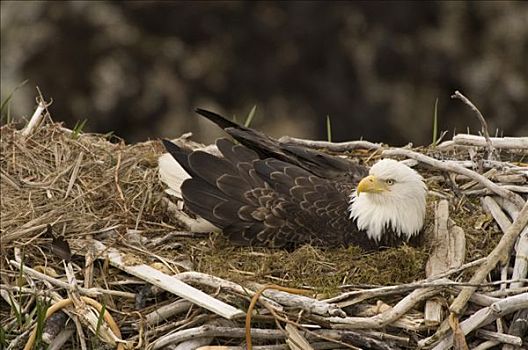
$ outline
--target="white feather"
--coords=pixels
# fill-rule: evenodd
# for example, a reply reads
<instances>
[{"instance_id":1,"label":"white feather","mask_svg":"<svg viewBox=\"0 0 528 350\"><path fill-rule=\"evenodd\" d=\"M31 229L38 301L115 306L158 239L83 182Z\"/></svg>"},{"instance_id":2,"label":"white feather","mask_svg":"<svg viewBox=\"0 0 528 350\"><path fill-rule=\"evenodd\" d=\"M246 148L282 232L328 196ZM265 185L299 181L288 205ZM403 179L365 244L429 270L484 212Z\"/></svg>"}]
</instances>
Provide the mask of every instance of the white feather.
<instances>
[{"instance_id":1,"label":"white feather","mask_svg":"<svg viewBox=\"0 0 528 350\"><path fill-rule=\"evenodd\" d=\"M160 180L165 183L168 187L165 191L169 194L174 196L180 199L182 198L181 188L182 182L191 177L172 156L168 153L164 153L158 158L159 172Z\"/></svg>"},{"instance_id":2,"label":"white feather","mask_svg":"<svg viewBox=\"0 0 528 350\"><path fill-rule=\"evenodd\" d=\"M378 193L362 193L358 196L356 190L351 196L349 209L350 213L350 218L356 220L358 228L366 231L369 238L379 241L386 229L390 229L406 240L419 233L423 226L426 208L426 186L421 175L406 165L391 159L383 159L372 166L369 173L381 180L393 179L395 184L389 186L389 190Z\"/></svg>"}]
</instances>

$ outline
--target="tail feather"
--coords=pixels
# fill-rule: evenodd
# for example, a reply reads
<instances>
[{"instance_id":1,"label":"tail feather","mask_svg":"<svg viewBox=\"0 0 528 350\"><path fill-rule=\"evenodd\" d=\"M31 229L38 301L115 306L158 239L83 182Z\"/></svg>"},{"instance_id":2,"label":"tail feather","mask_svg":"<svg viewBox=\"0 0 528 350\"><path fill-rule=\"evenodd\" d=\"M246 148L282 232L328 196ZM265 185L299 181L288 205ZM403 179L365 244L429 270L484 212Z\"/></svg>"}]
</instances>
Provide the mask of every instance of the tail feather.
<instances>
[{"instance_id":1,"label":"tail feather","mask_svg":"<svg viewBox=\"0 0 528 350\"><path fill-rule=\"evenodd\" d=\"M240 125L216 113L199 108L195 108L195 112L201 115L210 120L219 126L223 129L231 127L235 127L236 128L241 127Z\"/></svg>"}]
</instances>

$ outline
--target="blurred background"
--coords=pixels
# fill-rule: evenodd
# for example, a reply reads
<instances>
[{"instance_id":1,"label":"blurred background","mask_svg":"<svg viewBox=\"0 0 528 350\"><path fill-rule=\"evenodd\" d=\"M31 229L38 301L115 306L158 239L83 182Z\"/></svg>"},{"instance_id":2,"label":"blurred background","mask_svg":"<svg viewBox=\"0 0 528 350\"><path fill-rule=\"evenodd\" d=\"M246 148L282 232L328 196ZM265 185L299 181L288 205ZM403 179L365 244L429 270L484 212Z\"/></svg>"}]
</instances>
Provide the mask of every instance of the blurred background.
<instances>
[{"instance_id":1,"label":"blurred background","mask_svg":"<svg viewBox=\"0 0 528 350\"><path fill-rule=\"evenodd\" d=\"M84 131L113 132L130 143L162 137L174 137L191 130L198 141L210 142L221 133L192 112L195 107L207 108L242 121L255 104L258 110L251 126L277 137L284 135L326 140L326 116L330 115L333 141L365 139L399 145L412 142L416 145L431 143L434 105L438 98L438 117L440 130L477 133L481 126L470 110L459 101L449 99L454 90L461 90L482 111L492 131L516 136L528 134L528 2L472 2L452 1L402 2L398 1L308 2L148 1L111 2L107 1L1 1L1 92L2 102L18 85L27 80L15 93L10 105L10 116L27 119L33 112L37 85L48 100L53 99L51 110L53 118L71 128L78 122L87 120Z\"/></svg>"}]
</instances>

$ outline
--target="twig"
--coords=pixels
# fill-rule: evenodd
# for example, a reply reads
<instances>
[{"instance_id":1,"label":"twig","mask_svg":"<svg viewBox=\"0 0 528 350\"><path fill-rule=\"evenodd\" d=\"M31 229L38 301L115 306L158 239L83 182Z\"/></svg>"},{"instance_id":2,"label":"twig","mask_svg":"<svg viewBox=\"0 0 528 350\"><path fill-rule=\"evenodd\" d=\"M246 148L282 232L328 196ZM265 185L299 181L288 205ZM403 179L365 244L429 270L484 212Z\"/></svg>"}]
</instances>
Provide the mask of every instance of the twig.
<instances>
[{"instance_id":1,"label":"twig","mask_svg":"<svg viewBox=\"0 0 528 350\"><path fill-rule=\"evenodd\" d=\"M500 344L500 342L492 340L488 340L488 341L483 342L477 346L472 349L473 350L485 350L493 348Z\"/></svg>"},{"instance_id":2,"label":"twig","mask_svg":"<svg viewBox=\"0 0 528 350\"><path fill-rule=\"evenodd\" d=\"M302 295L294 295L277 288L277 290L272 289L268 289L263 292L263 295L285 306L299 308L309 313L324 316L330 316L345 317L346 313L337 305L322 301ZM251 286L256 285L256 288L262 288L262 285L250 284Z\"/></svg>"},{"instance_id":3,"label":"twig","mask_svg":"<svg viewBox=\"0 0 528 350\"><path fill-rule=\"evenodd\" d=\"M478 182L500 196L516 204L520 208L524 206L524 201L520 196L501 187L480 174L476 172L461 166L455 162L449 161L441 161L433 158L410 150L400 149L391 149L383 151L382 155L391 157L398 156L403 156L414 159L439 169L464 175Z\"/></svg>"},{"instance_id":4,"label":"twig","mask_svg":"<svg viewBox=\"0 0 528 350\"><path fill-rule=\"evenodd\" d=\"M494 332L489 331L484 329L479 329L476 331L476 335L481 338L488 340L494 340L500 342L500 343L509 344L516 346L521 346L523 342L521 338L517 336L514 336L502 333Z\"/></svg>"},{"instance_id":5,"label":"twig","mask_svg":"<svg viewBox=\"0 0 528 350\"><path fill-rule=\"evenodd\" d=\"M508 218L504 213L495 200L491 196L487 196L483 198L482 197L481 202L484 210L491 214L503 232L505 232L511 224L510 220Z\"/></svg>"},{"instance_id":6,"label":"twig","mask_svg":"<svg viewBox=\"0 0 528 350\"><path fill-rule=\"evenodd\" d=\"M37 107L34 113L25 127L22 129L21 134L24 137L28 137L40 123L43 117L42 111L43 112L51 103L47 103L40 97L38 98L37 99Z\"/></svg>"},{"instance_id":7,"label":"twig","mask_svg":"<svg viewBox=\"0 0 528 350\"><path fill-rule=\"evenodd\" d=\"M528 186L505 185L504 185L499 185L502 189L513 192L514 193L528 193ZM463 191L464 194L469 195L489 195L494 193L489 189L487 187L483 189L469 190Z\"/></svg>"},{"instance_id":8,"label":"twig","mask_svg":"<svg viewBox=\"0 0 528 350\"><path fill-rule=\"evenodd\" d=\"M303 146L311 148L322 149L326 149L335 152L344 152L353 150L358 149L368 149L373 150L381 148L383 146L380 144L374 143L367 141L360 140L358 141L338 142L318 141L297 138L286 136L284 136L279 139L279 143L290 144L294 144Z\"/></svg>"},{"instance_id":9,"label":"twig","mask_svg":"<svg viewBox=\"0 0 528 350\"><path fill-rule=\"evenodd\" d=\"M178 300L174 302L167 305L162 306L146 315L145 318L145 325L148 326L155 325L175 315L185 312L187 312L192 305L193 304L185 300Z\"/></svg>"},{"instance_id":10,"label":"twig","mask_svg":"<svg viewBox=\"0 0 528 350\"><path fill-rule=\"evenodd\" d=\"M457 90L451 98L461 99L460 100L471 108L479 120L482 126L483 133L486 140L488 151L488 159L495 159L495 150L489 136L488 128L487 123L481 113L478 109L470 100Z\"/></svg>"},{"instance_id":11,"label":"twig","mask_svg":"<svg viewBox=\"0 0 528 350\"><path fill-rule=\"evenodd\" d=\"M233 282L214 276L194 271L189 271L180 273L173 276L184 282L194 284L199 284L208 286L217 289L227 290L244 296L253 296L255 292L251 290ZM280 304L266 297L261 296L265 301L269 303L272 307L278 310L282 310L283 308Z\"/></svg>"},{"instance_id":12,"label":"twig","mask_svg":"<svg viewBox=\"0 0 528 350\"><path fill-rule=\"evenodd\" d=\"M310 344L301 334L295 326L290 323L285 325L285 329L287 336L286 342L292 350L314 350ZM249 345L247 349L249 350Z\"/></svg>"},{"instance_id":13,"label":"twig","mask_svg":"<svg viewBox=\"0 0 528 350\"><path fill-rule=\"evenodd\" d=\"M513 271L512 274L512 279L526 279L528 272L528 227L526 227L521 234L517 242L516 248L516 252ZM524 286L524 282L520 281L518 282L513 282L510 284L510 288L520 288Z\"/></svg>"},{"instance_id":14,"label":"twig","mask_svg":"<svg viewBox=\"0 0 528 350\"><path fill-rule=\"evenodd\" d=\"M493 147L501 149L528 149L528 137L490 137L489 140L493 146ZM470 146L474 146L481 147L488 146L488 140L484 137L468 134L458 134L453 137L454 143L458 145Z\"/></svg>"}]
</instances>

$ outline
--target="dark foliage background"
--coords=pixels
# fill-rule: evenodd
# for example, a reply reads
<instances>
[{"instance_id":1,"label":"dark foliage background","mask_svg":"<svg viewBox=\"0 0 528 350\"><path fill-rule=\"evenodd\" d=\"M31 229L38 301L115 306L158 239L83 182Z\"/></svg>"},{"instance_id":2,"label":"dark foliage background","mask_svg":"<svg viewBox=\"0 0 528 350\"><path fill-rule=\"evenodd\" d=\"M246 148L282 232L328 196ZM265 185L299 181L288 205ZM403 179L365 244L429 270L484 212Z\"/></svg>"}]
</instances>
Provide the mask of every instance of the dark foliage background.
<instances>
[{"instance_id":1,"label":"dark foliage background","mask_svg":"<svg viewBox=\"0 0 528 350\"><path fill-rule=\"evenodd\" d=\"M55 101L51 108L55 119L62 120L71 128L78 121L87 119L87 130L103 132L113 131L131 142L149 138L174 137L191 129L200 140L209 141L219 134L206 122L201 120L191 111L196 107L210 108L242 120L253 105L257 104L257 117L252 125L276 136L287 135L326 139L326 115L331 115L333 140L367 139L395 144L427 144L431 142L432 117L435 99L439 99L439 129L463 131L468 127L474 132L480 129L478 121L461 102L448 99L455 89L461 90L480 108L493 130L498 129L509 135L528 135L528 3L520 2L400 2L394 1L314 2L183 2L144 2L140 1L120 2L21 2L1 1L1 79L3 100L21 81L30 80L16 94L11 107L13 116L29 116L34 105L35 85Z\"/></svg>"}]
</instances>

